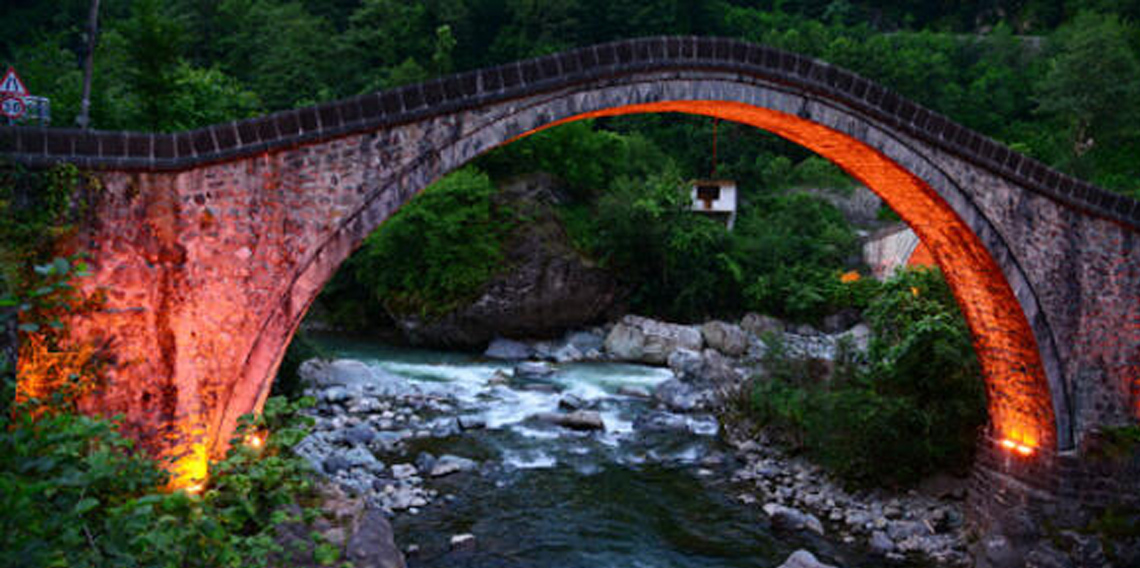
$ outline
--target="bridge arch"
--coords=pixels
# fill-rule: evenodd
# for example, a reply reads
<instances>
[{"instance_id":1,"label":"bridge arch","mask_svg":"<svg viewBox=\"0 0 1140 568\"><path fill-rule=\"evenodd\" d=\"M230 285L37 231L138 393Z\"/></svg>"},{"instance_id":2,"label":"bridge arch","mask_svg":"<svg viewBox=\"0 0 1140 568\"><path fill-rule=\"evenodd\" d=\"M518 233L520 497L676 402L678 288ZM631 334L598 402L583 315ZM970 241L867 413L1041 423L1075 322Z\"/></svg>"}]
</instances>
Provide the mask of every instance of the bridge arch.
<instances>
[{"instance_id":1,"label":"bridge arch","mask_svg":"<svg viewBox=\"0 0 1140 568\"><path fill-rule=\"evenodd\" d=\"M1025 314L1040 312L1036 298L1015 261L1001 266L994 258L1012 259L1009 249L952 175L894 134L875 127L822 100L756 83L742 84L738 78L692 73L687 77L637 76L599 86L584 86L516 107L462 136L426 150L434 159L414 162L408 172L392 181L393 187L375 192L343 226L319 246L321 258L303 269L261 335L222 420L229 421L261 404L269 391L275 369L309 304L347 256L400 205L438 178L464 165L486 150L553 126L580 119L630 114L671 112L702 115L748 124L779 135L828 158L875 192L905 220L931 249L949 281L969 323L985 378L994 437L1048 450L1071 442L1066 424L1057 424L1056 415L1067 416L1067 403L1059 380L1049 381L1043 359L1051 359L1053 369L1060 369L1052 348L1052 334L1042 319L1034 330ZM400 188L401 200L384 199L386 194ZM1020 283L1022 293L1019 298L1010 282ZM646 95L647 87L659 93L655 98Z\"/></svg>"},{"instance_id":2,"label":"bridge arch","mask_svg":"<svg viewBox=\"0 0 1140 568\"><path fill-rule=\"evenodd\" d=\"M703 38L652 38L596 46L309 108L172 135L74 132L23 128L0 129L0 152L35 166L61 160L104 170L105 194L93 224L82 233L93 247L93 286L112 287L111 309L80 324L78 331L124 330L130 341L108 388L85 401L89 410L127 414L127 429L159 451L191 447L188 460L222 452L239 415L260 408L290 338L316 294L363 238L428 184L492 148L558 123L592 117L649 112L684 112L743 122L777 134L829 158L884 198L931 248L966 314L986 379L993 435L1033 449L1031 460L1046 462L1075 446L1083 430L1101 423L1134 419L1140 412L1140 337L1127 326L1140 319L1140 248L1133 244L1140 229L1140 210L1135 203L1065 176L852 74L809 58L734 41ZM1104 338L1104 326L1126 330L1117 338Z\"/></svg>"}]
</instances>

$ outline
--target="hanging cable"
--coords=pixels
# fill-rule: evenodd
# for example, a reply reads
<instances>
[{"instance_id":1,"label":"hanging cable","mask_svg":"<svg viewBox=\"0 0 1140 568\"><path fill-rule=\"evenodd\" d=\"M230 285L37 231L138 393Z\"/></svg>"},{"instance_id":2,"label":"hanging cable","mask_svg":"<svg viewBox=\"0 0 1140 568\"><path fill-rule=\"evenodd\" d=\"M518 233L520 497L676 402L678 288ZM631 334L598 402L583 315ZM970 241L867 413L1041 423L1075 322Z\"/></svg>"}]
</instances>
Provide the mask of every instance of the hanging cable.
<instances>
[{"instance_id":1,"label":"hanging cable","mask_svg":"<svg viewBox=\"0 0 1140 568\"><path fill-rule=\"evenodd\" d=\"M710 177L715 180L717 176L717 140L719 117L714 117L713 130L712 160L711 176Z\"/></svg>"}]
</instances>

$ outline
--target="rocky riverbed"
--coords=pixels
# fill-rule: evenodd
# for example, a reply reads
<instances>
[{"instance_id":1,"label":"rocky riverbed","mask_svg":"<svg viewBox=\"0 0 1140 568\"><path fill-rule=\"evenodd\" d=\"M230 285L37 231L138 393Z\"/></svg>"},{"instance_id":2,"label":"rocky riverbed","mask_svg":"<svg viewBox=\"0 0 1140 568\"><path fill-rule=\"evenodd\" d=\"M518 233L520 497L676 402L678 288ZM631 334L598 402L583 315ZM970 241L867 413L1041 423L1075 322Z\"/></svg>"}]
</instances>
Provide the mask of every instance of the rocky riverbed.
<instances>
[{"instance_id":1,"label":"rocky riverbed","mask_svg":"<svg viewBox=\"0 0 1140 568\"><path fill-rule=\"evenodd\" d=\"M967 563L960 489L951 484L932 492L891 495L846 492L813 465L792 459L720 425L714 413L756 368L773 338L797 356L829 361L843 344L865 347L867 332L857 327L828 334L811 329L786 329L778 321L751 315L739 323L711 322L702 326L680 326L629 316L611 326L569 333L560 341L524 342L494 340L483 356L405 351L394 352L358 344L334 351L361 357L306 362L301 371L315 399L316 431L295 450L344 491L392 519L412 565L443 566L454 556L483 548L498 549L513 538L477 521L458 523L440 518L446 511L479 509L473 496L527 486L539 472L561 480L553 484L572 495L577 484L616 475L635 492L655 493L646 480L646 470L693 479L714 501L724 496L727 517L758 515L750 522L767 532L749 538L773 543L755 557L772 566L791 553L786 543L822 551L821 561L850 567L880 563L960 565ZM422 517L432 528L422 527L418 536L400 533L402 528L414 532ZM438 536L440 524L453 527ZM568 562L555 554L550 561Z\"/></svg>"}]
</instances>

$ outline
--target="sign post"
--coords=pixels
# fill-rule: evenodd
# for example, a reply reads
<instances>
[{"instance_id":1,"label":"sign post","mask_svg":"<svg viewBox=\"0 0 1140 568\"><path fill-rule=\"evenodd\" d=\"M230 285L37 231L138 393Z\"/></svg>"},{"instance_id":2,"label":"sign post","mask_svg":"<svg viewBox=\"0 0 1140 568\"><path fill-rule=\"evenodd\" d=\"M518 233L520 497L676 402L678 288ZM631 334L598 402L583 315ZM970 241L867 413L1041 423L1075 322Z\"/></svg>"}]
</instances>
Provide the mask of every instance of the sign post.
<instances>
[{"instance_id":1,"label":"sign post","mask_svg":"<svg viewBox=\"0 0 1140 568\"><path fill-rule=\"evenodd\" d=\"M6 117L8 124L15 124L17 120L24 118L38 119L41 125L50 124L50 100L44 97L29 95L26 87L14 68L9 67L0 82L0 115Z\"/></svg>"},{"instance_id":2,"label":"sign post","mask_svg":"<svg viewBox=\"0 0 1140 568\"><path fill-rule=\"evenodd\" d=\"M23 117L26 112L26 105L24 98L28 93L22 81L13 67L9 67L0 84L0 113L12 121Z\"/></svg>"}]
</instances>

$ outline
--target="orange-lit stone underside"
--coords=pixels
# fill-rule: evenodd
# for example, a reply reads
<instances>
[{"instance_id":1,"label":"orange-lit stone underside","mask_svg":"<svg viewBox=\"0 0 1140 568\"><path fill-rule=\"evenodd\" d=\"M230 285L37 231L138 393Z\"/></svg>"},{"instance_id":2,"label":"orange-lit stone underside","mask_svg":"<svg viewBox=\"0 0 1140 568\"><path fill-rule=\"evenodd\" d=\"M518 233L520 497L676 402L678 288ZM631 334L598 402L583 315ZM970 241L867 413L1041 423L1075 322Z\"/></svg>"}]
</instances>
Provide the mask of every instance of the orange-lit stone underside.
<instances>
[{"instance_id":1,"label":"orange-lit stone underside","mask_svg":"<svg viewBox=\"0 0 1140 568\"><path fill-rule=\"evenodd\" d=\"M717 117L754 126L789 139L826 157L872 189L913 228L943 270L968 319L986 381L993 438L1040 449L1056 448L1052 401L1034 337L1017 300L996 263L973 232L930 187L884 155L850 136L792 115L739 103L712 101L681 101L627 106L574 116L542 127L588 118L640 113L676 112ZM77 336L99 336L99 329L112 329L137 343L129 377L170 381L159 385L162 403L138 404L142 381L125 382L103 398L90 398L82 408L89 412L126 413L135 429L127 434L149 441L148 449L174 460L174 487L199 486L207 474L207 459L223 456L238 414L260 410L277 364L267 365L268 372L244 377L242 363L258 338L251 334L229 337L230 330L250 329L248 320L260 313L241 304L241 297L218 296L206 302L189 302L177 312L176 305L158 300L154 310L137 317L131 309L107 313L76 325ZM183 260L177 254L168 259L163 251L175 250L174 178L155 175L142 180L157 188L146 216L155 227L146 234L157 238L159 257L147 257L148 267L132 267L126 282L140 284L124 305L151 305L152 297L168 298L177 291L173 279L150 286L150 264L177 264ZM262 216L284 209L284 199L317 199L303 191L277 193L278 180L266 173ZM233 256L209 256L210 274L196 276L205 280L238 265ZM267 266L278 266L281 252L273 248L262 261ZM193 340L196 332L224 330L208 340ZM20 384L25 393L39 393L39 382ZM212 217L207 227L195 219L194 226L205 232L218 223ZM235 208L231 225L247 213ZM257 276L271 281L280 275L259 272ZM251 278L236 269L230 277ZM271 353L280 359L285 344ZM264 289L276 289L271 282L262 282ZM273 216L272 226L286 224ZM304 179L289 182L304 188ZM176 351L178 337L186 344ZM148 335L153 327L163 333Z\"/></svg>"},{"instance_id":2,"label":"orange-lit stone underside","mask_svg":"<svg viewBox=\"0 0 1140 568\"><path fill-rule=\"evenodd\" d=\"M994 438L1011 440L1030 448L1056 448L1056 432L1050 392L1034 336L1018 302L998 265L977 237L940 196L924 182L876 150L847 135L793 115L740 103L717 101L674 101L627 106L582 114L546 125L543 129L564 123L589 118L645 113L674 112L710 116L754 126L795 142L830 160L876 193L915 231L932 259L941 267L967 319L986 384L990 416Z\"/></svg>"}]
</instances>

